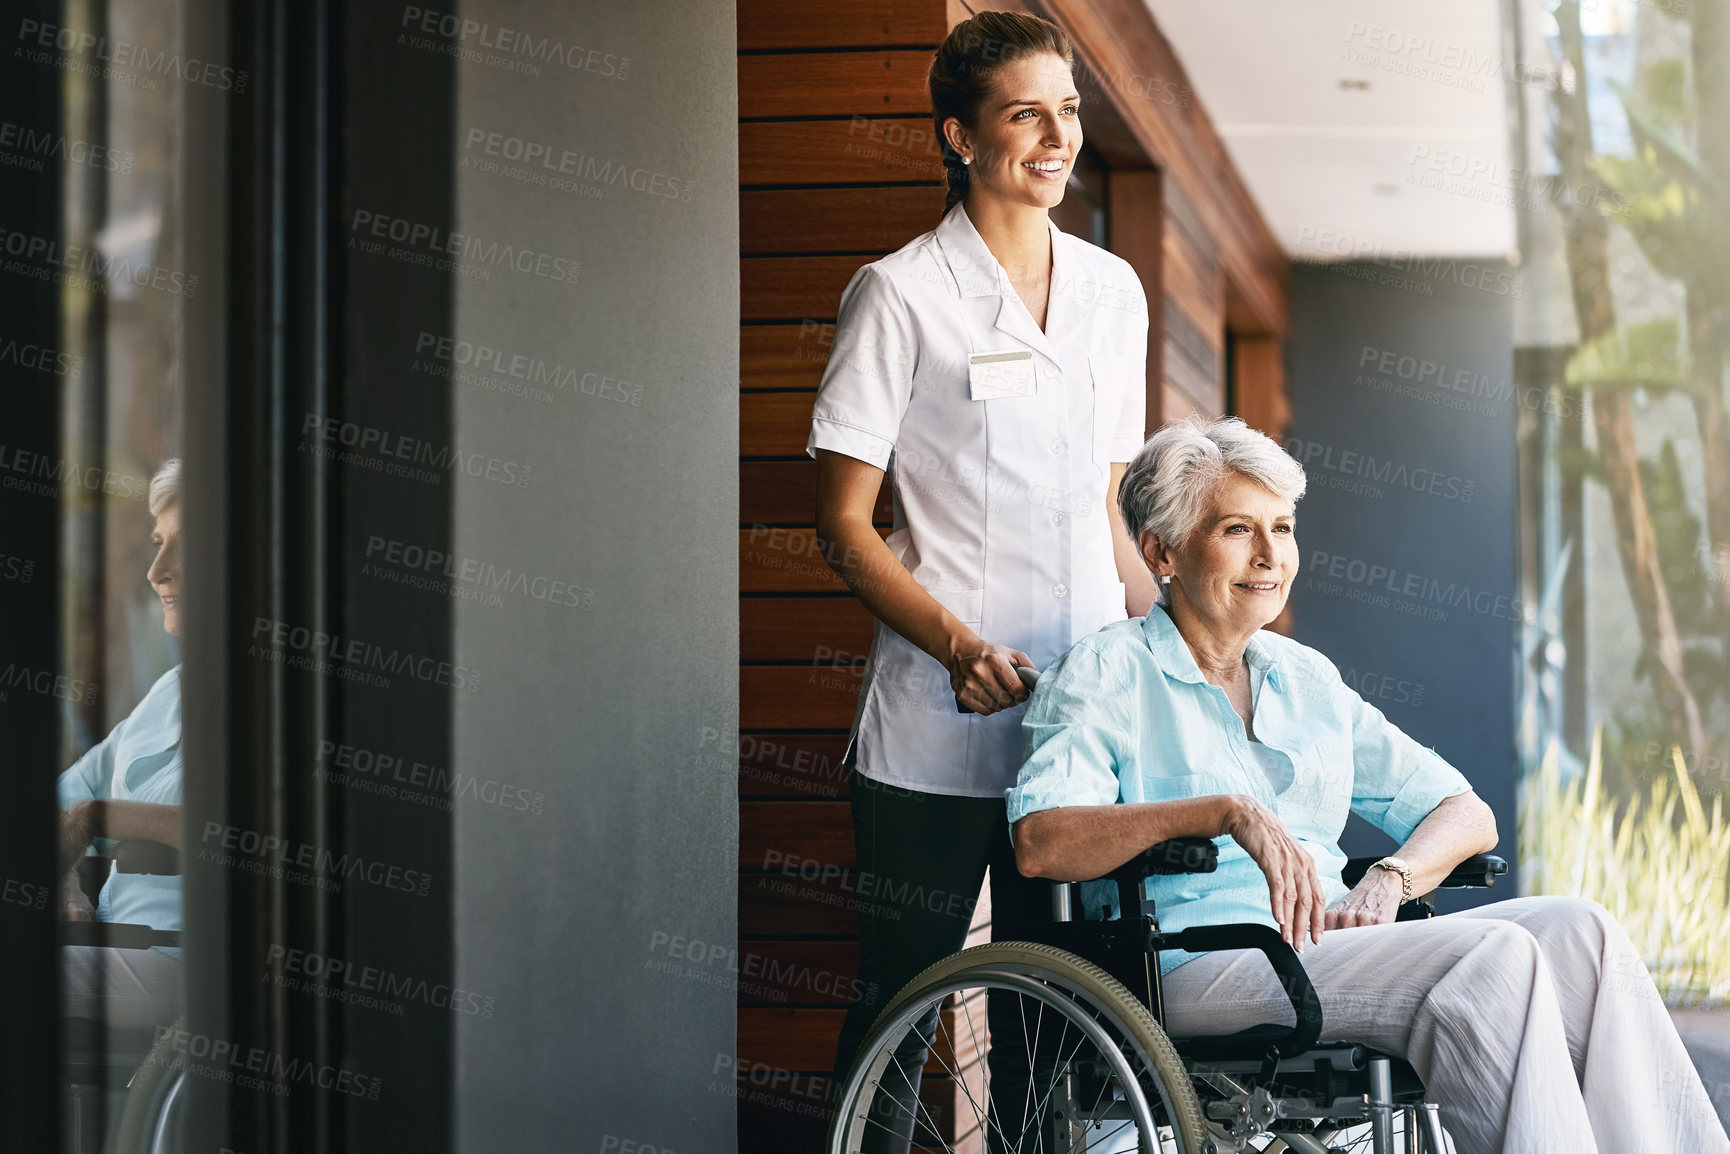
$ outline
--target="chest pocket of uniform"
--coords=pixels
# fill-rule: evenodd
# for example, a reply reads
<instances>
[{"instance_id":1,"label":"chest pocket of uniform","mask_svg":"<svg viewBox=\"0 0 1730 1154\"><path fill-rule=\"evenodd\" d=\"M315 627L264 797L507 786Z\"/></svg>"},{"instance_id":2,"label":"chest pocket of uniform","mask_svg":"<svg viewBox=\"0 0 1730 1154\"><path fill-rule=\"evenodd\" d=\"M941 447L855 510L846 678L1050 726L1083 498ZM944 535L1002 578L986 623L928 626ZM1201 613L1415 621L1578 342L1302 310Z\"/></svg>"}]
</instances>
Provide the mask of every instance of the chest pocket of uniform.
<instances>
[{"instance_id":1,"label":"chest pocket of uniform","mask_svg":"<svg viewBox=\"0 0 1730 1154\"><path fill-rule=\"evenodd\" d=\"M1092 452L1095 463L1109 474L1112 452L1112 443L1121 427L1122 415L1135 379L1130 357L1119 355L1090 355L1089 360L1093 387Z\"/></svg>"}]
</instances>

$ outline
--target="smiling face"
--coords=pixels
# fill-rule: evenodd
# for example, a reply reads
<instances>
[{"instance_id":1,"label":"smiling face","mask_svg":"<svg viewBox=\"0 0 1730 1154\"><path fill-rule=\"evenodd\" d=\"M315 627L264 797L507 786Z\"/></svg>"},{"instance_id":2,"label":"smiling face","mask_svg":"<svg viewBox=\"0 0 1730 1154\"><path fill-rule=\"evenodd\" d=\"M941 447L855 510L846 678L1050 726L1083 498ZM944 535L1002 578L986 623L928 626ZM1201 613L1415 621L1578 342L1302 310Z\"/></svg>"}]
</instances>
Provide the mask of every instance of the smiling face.
<instances>
[{"instance_id":1,"label":"smiling face","mask_svg":"<svg viewBox=\"0 0 1730 1154\"><path fill-rule=\"evenodd\" d=\"M1252 632L1272 622L1283 609L1299 567L1293 505L1244 475L1232 473L1216 487L1209 508L1186 543L1170 549L1146 532L1142 533L1142 556L1155 576L1170 576L1169 594L1177 602L1219 632Z\"/></svg>"},{"instance_id":2,"label":"smiling face","mask_svg":"<svg viewBox=\"0 0 1730 1154\"><path fill-rule=\"evenodd\" d=\"M995 198L1017 205L1048 209L1060 203L1083 138L1079 118L1080 103L1070 66L1055 53L1040 52L1011 60L999 66L991 78L990 93L978 109L976 125L971 130L952 117L943 124L951 146L965 158L970 158L967 201L971 210L979 197Z\"/></svg>"},{"instance_id":3,"label":"smiling face","mask_svg":"<svg viewBox=\"0 0 1730 1154\"><path fill-rule=\"evenodd\" d=\"M181 629L180 606L180 533L178 504L174 503L164 508L156 518L151 540L156 549L154 560L147 572L147 580L160 599L164 612L164 628L170 635L179 636Z\"/></svg>"}]
</instances>

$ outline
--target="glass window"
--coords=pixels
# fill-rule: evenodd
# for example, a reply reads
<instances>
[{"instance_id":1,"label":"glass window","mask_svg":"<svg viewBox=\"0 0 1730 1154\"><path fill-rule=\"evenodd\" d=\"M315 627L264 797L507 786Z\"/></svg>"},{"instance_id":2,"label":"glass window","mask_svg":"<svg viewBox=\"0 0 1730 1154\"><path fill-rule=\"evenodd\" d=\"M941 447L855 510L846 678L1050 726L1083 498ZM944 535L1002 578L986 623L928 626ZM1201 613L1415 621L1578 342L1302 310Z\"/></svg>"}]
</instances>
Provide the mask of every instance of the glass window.
<instances>
[{"instance_id":1,"label":"glass window","mask_svg":"<svg viewBox=\"0 0 1730 1154\"><path fill-rule=\"evenodd\" d=\"M181 1016L179 832L181 791L179 665L180 602L179 477L182 402L181 345L188 314L206 303L183 256L179 128L188 86L199 82L177 49L182 7L163 0L97 0L60 6L57 23L23 20L13 67L43 70L61 95L58 122L8 125L0 141L6 160L59 187L60 209L55 244L37 262L53 276L60 318L56 355L37 369L54 375L60 412L60 445L30 447L53 465L39 499L54 503L60 525L58 667L68 691L59 696L61 746L56 766L62 873L57 894L62 1017L63 1150L80 1154L113 1149L127 1097L160 1033Z\"/></svg>"},{"instance_id":2,"label":"glass window","mask_svg":"<svg viewBox=\"0 0 1730 1154\"><path fill-rule=\"evenodd\" d=\"M1523 0L1523 190L1536 198L1522 246L1526 276L1520 356L1523 584L1530 607L1520 651L1521 879L1528 892L1584 894L1616 911L1672 1004L1730 995L1730 937L1723 933L1730 899L1722 866L1706 849L1719 835L1716 809L1730 772L1730 438L1725 419L1725 254L1730 252L1730 225L1713 205L1730 174L1730 115L1702 94L1701 71L1717 66L1683 7L1619 4L1554 6Z\"/></svg>"}]
</instances>

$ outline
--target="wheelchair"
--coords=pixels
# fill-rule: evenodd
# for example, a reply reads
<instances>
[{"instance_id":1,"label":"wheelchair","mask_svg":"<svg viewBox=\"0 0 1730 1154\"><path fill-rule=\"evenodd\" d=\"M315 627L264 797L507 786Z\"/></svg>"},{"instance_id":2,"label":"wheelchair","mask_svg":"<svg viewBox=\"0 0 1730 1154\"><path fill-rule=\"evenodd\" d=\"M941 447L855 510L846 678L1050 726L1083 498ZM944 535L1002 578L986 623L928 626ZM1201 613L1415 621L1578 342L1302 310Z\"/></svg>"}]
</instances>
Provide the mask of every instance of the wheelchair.
<instances>
[{"instance_id":1,"label":"wheelchair","mask_svg":"<svg viewBox=\"0 0 1730 1154\"><path fill-rule=\"evenodd\" d=\"M154 1154L179 1148L176 1141L185 1110L180 1092L184 1071L184 1059L170 1045L174 1029L118 1028L94 1019L67 1017L61 1023L65 1093L66 1149L74 1154ZM81 885L94 903L111 865L119 873L177 875L182 871L179 851L162 843L138 839L112 842L104 853L90 853L78 863ZM60 944L138 950L182 944L180 930L159 930L143 924L77 921L60 923Z\"/></svg>"},{"instance_id":2,"label":"wheelchair","mask_svg":"<svg viewBox=\"0 0 1730 1154\"><path fill-rule=\"evenodd\" d=\"M837 1093L826 1149L831 1154L871 1152L887 1134L911 1132L914 1150L1115 1154L1221 1154L1251 1150L1308 1154L1447 1154L1452 1148L1414 1070L1403 1060L1351 1040L1327 1038L1321 1005L1296 952L1269 926L1241 922L1162 933L1142 883L1148 876L1214 872L1219 850L1209 838L1182 838L1156 844L1100 880L1114 885L1118 917L1080 921L1078 883L1052 883L1052 921L1028 933L1034 940L980 945L945 958L916 977L881 1011ZM1295 1025L1263 1024L1227 1035L1168 1038L1158 961L1160 951L1259 950L1274 970L1292 1006ZM1458 866L1437 888L1489 887L1508 870L1504 859L1479 854ZM1401 905L1397 921L1435 916L1427 893ZM1342 879L1354 886L1376 857L1350 860Z\"/></svg>"}]
</instances>

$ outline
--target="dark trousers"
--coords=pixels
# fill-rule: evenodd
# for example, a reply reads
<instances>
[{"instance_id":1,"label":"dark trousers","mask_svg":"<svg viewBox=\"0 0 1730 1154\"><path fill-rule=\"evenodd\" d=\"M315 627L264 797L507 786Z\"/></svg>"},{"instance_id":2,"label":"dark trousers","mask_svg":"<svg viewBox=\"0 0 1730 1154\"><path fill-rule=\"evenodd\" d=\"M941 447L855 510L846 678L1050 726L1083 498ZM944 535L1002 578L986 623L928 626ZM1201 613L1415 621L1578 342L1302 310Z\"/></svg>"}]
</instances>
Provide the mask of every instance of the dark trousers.
<instances>
[{"instance_id":1,"label":"dark trousers","mask_svg":"<svg viewBox=\"0 0 1730 1154\"><path fill-rule=\"evenodd\" d=\"M993 941L1025 938L1025 927L1050 918L1050 882L1022 877L1016 867L1003 798L958 797L910 791L865 778L854 769L849 778L858 867L862 882L870 874L872 895L860 894L860 998L848 1010L837 1048L836 1079L843 1079L875 1018L914 976L964 945L986 868L990 867ZM931 1023L910 1034L896 1057L914 1085L895 1087L901 1076L892 1072L885 1078L885 1090L898 1089L899 1110L887 1104L863 1149L870 1154L906 1154L914 1120L918 1076ZM1003 1068L1019 1048L998 1032L994 1014L991 1071L998 1088L1027 1075Z\"/></svg>"}]
</instances>

